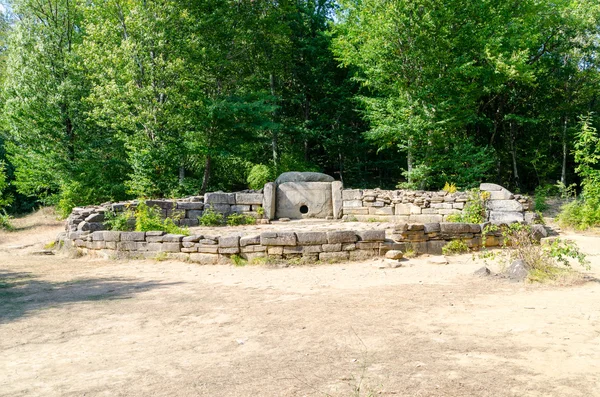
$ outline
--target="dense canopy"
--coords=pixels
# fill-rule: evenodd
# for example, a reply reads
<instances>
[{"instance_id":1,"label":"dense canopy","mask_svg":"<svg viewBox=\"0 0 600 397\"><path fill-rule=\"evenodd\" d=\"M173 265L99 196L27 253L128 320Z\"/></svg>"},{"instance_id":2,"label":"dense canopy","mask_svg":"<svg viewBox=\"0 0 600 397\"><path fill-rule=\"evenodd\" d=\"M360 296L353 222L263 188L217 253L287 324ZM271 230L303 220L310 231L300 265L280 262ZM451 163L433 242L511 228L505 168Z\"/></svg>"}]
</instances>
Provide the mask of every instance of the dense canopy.
<instances>
[{"instance_id":1,"label":"dense canopy","mask_svg":"<svg viewBox=\"0 0 600 397\"><path fill-rule=\"evenodd\" d=\"M581 143L582 136L595 145L600 86L600 4L595 0L493 0L156 0L16 0L5 3L0 35L1 122L0 127L0 205L20 213L39 203L57 204L65 214L74 206L135 197L181 196L219 189L230 190L258 187L285 171L316 171L330 174L350 187L400 187L440 189L447 181L465 189L486 180L526 193L560 181L565 187L599 171L597 162L588 162L583 176L581 153L599 153L599 149Z\"/></svg>"}]
</instances>

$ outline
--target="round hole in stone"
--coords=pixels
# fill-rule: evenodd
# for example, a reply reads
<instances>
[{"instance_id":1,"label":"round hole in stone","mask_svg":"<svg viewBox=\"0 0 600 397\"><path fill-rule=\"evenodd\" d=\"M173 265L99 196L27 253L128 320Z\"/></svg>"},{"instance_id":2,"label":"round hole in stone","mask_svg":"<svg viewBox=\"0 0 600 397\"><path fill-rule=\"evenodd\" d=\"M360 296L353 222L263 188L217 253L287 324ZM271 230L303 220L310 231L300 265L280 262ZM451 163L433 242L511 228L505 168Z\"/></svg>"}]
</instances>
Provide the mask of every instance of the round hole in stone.
<instances>
[{"instance_id":1,"label":"round hole in stone","mask_svg":"<svg viewBox=\"0 0 600 397\"><path fill-rule=\"evenodd\" d=\"M306 205L302 205L300 208L300 213L303 214L307 214L308 212L308 207Z\"/></svg>"}]
</instances>

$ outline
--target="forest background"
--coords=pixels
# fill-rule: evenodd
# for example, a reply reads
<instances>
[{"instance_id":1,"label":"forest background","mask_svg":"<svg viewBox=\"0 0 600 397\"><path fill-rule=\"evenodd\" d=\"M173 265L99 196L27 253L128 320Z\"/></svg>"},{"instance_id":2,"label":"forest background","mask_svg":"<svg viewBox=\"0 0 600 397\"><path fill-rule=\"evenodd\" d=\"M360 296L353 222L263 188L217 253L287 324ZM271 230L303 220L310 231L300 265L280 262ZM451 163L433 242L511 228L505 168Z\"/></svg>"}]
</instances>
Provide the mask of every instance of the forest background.
<instances>
[{"instance_id":1,"label":"forest background","mask_svg":"<svg viewBox=\"0 0 600 397\"><path fill-rule=\"evenodd\" d=\"M516 192L550 193L557 185L563 193L574 183L590 206L594 193L600 205L600 146L597 132L600 85L600 4L595 0L339 0L18 0L3 2L0 39L0 206L13 213L24 213L40 205L56 205L64 216L75 206L139 197L176 197L212 191L257 188L283 171L321 171L335 176L348 187L439 189L448 181L466 190L482 181L498 183Z\"/></svg>"}]
</instances>

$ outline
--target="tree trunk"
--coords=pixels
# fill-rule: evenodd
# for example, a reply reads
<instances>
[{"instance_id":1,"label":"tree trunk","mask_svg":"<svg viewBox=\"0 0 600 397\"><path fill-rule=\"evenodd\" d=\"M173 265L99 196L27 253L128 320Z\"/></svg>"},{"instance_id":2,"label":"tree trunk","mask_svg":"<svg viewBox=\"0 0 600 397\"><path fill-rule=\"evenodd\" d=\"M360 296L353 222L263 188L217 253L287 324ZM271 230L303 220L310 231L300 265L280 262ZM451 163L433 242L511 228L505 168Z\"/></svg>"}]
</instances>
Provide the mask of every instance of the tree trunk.
<instances>
[{"instance_id":1,"label":"tree trunk","mask_svg":"<svg viewBox=\"0 0 600 397\"><path fill-rule=\"evenodd\" d=\"M279 164L278 141L277 130L272 130L272 149L273 163L276 177L279 173ZM275 94L275 77L271 72L270 77L270 86L271 94L274 98ZM273 123L275 120L275 112L273 112Z\"/></svg>"},{"instance_id":2,"label":"tree trunk","mask_svg":"<svg viewBox=\"0 0 600 397\"><path fill-rule=\"evenodd\" d=\"M566 170L568 150L567 134L568 122L568 116L565 115L563 120L562 143L562 150L563 148L562 158L561 182L565 187L567 183L566 176Z\"/></svg>"},{"instance_id":3,"label":"tree trunk","mask_svg":"<svg viewBox=\"0 0 600 397\"><path fill-rule=\"evenodd\" d=\"M200 190L200 194L202 195L207 192L206 191L208 186L209 178L210 180L211 164L211 156L207 155L205 162L205 166L202 185Z\"/></svg>"},{"instance_id":4,"label":"tree trunk","mask_svg":"<svg viewBox=\"0 0 600 397\"><path fill-rule=\"evenodd\" d=\"M517 189L518 190L520 190L519 177L518 172L516 155L515 138L515 127L513 122L510 122L510 146L512 158L513 168L514 182Z\"/></svg>"},{"instance_id":5,"label":"tree trunk","mask_svg":"<svg viewBox=\"0 0 600 397\"><path fill-rule=\"evenodd\" d=\"M179 184L182 185L183 185L185 177L185 168L183 165L179 167Z\"/></svg>"}]
</instances>

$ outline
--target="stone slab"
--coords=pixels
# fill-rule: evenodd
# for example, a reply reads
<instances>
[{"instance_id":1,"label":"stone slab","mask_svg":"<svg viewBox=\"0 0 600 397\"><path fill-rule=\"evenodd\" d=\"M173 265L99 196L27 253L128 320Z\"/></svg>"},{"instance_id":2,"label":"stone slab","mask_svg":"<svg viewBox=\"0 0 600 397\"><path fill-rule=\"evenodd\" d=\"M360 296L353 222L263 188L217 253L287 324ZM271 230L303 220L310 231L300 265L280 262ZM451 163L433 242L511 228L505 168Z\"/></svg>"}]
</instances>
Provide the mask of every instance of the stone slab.
<instances>
[{"instance_id":1,"label":"stone slab","mask_svg":"<svg viewBox=\"0 0 600 397\"><path fill-rule=\"evenodd\" d=\"M332 190L331 183L327 182L287 182L277 186L276 203L276 218L300 219L307 218L325 218L329 216L333 217ZM306 210L306 212L301 212L301 210Z\"/></svg>"},{"instance_id":2,"label":"stone slab","mask_svg":"<svg viewBox=\"0 0 600 397\"><path fill-rule=\"evenodd\" d=\"M260 244L267 246L291 246L296 245L296 234L293 232L265 232L260 234Z\"/></svg>"},{"instance_id":3,"label":"stone slab","mask_svg":"<svg viewBox=\"0 0 600 397\"><path fill-rule=\"evenodd\" d=\"M204 194L204 203L207 204L230 204L228 205L236 204L235 197L234 193L213 192Z\"/></svg>"},{"instance_id":4,"label":"stone slab","mask_svg":"<svg viewBox=\"0 0 600 397\"><path fill-rule=\"evenodd\" d=\"M264 209L264 214L267 219L271 220L275 218L276 208L276 187L273 181L265 184L263 192L263 200L262 205Z\"/></svg>"},{"instance_id":5,"label":"stone slab","mask_svg":"<svg viewBox=\"0 0 600 397\"><path fill-rule=\"evenodd\" d=\"M362 190L358 189L344 189L342 192L342 198L344 201L351 200L361 200L362 198Z\"/></svg>"},{"instance_id":6,"label":"stone slab","mask_svg":"<svg viewBox=\"0 0 600 397\"><path fill-rule=\"evenodd\" d=\"M329 244L342 243L353 243L357 241L357 234L353 231L331 231L327 233L327 239Z\"/></svg>"},{"instance_id":7,"label":"stone slab","mask_svg":"<svg viewBox=\"0 0 600 397\"><path fill-rule=\"evenodd\" d=\"M235 196L235 204L240 205L258 205L263 203L264 195L260 193L236 193Z\"/></svg>"},{"instance_id":8,"label":"stone slab","mask_svg":"<svg viewBox=\"0 0 600 397\"><path fill-rule=\"evenodd\" d=\"M328 242L327 237L327 232L296 232L297 239L298 245L310 245L325 244Z\"/></svg>"},{"instance_id":9,"label":"stone slab","mask_svg":"<svg viewBox=\"0 0 600 397\"><path fill-rule=\"evenodd\" d=\"M332 193L333 219L340 219L342 216L343 201L342 196L343 186L342 182L338 181L334 181L331 185Z\"/></svg>"}]
</instances>

